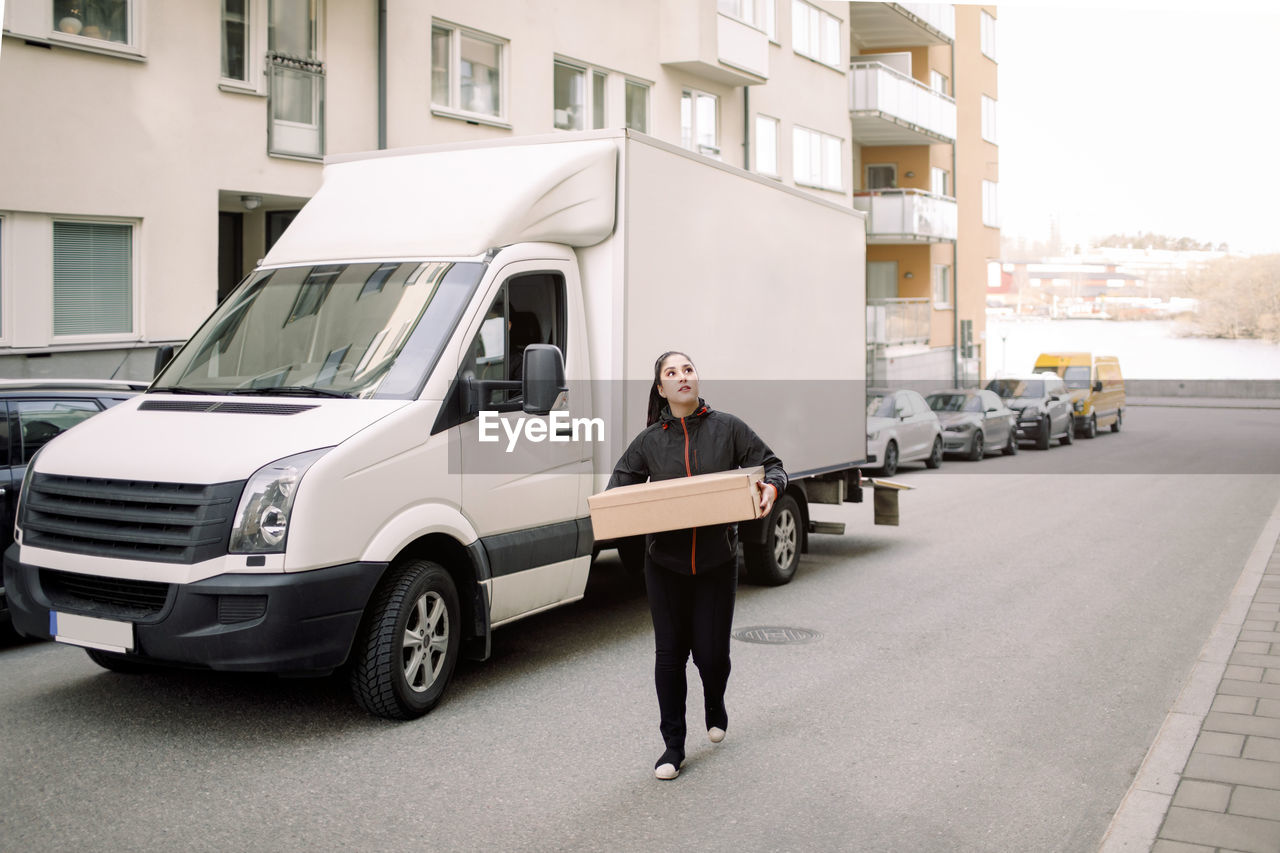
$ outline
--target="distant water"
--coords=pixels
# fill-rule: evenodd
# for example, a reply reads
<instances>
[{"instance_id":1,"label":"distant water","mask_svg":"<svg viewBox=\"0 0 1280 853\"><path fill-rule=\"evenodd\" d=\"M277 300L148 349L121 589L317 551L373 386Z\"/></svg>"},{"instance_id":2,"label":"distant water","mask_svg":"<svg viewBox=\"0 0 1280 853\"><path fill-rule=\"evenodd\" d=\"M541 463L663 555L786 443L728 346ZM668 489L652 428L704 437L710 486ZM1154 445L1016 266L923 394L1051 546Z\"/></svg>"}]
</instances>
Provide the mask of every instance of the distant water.
<instances>
[{"instance_id":1,"label":"distant water","mask_svg":"<svg viewBox=\"0 0 1280 853\"><path fill-rule=\"evenodd\" d=\"M1053 351L1084 351L1118 357L1125 377L1132 379L1280 379L1280 346L1262 341L1178 337L1175 333L1176 321L1137 321L1014 319L988 315L986 334L988 376L1030 372L1038 353Z\"/></svg>"}]
</instances>

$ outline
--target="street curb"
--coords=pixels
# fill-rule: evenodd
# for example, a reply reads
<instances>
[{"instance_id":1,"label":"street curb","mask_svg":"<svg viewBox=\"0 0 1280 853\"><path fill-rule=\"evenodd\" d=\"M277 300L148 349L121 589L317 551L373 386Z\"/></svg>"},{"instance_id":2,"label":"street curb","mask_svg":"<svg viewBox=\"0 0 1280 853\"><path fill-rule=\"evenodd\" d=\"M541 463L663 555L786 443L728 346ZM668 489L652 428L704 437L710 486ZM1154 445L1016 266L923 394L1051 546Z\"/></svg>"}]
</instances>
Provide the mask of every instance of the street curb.
<instances>
[{"instance_id":1,"label":"street curb","mask_svg":"<svg viewBox=\"0 0 1280 853\"><path fill-rule=\"evenodd\" d=\"M1098 849L1100 853L1119 853L1123 851L1149 851L1155 842L1187 762L1215 696L1269 561L1280 540L1280 505L1278 501L1246 561L1241 574L1218 621L1201 651L1184 686L1156 736L1134 780L1118 808Z\"/></svg>"}]
</instances>

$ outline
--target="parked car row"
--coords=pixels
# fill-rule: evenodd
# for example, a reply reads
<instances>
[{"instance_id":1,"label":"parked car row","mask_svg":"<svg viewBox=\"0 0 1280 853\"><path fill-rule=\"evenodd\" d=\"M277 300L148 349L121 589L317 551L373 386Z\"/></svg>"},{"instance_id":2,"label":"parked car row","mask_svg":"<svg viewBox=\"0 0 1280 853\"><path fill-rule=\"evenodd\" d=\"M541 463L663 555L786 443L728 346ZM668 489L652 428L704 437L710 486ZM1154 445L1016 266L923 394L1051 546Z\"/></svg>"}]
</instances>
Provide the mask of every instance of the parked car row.
<instances>
[{"instance_id":1,"label":"parked car row","mask_svg":"<svg viewBox=\"0 0 1280 853\"><path fill-rule=\"evenodd\" d=\"M1033 443L1037 449L1047 450L1055 440L1064 445L1073 443L1075 437L1094 438L1101 425L1120 432L1125 402L1124 386L1117 358L1074 352L1041 354L1031 375L993 378L984 388L942 389L926 394L907 388L869 388L867 394L867 461L884 476L892 476L902 463L924 461L928 468L940 467L944 454L958 454L976 462L990 453L1016 454L1021 442Z\"/></svg>"}]
</instances>

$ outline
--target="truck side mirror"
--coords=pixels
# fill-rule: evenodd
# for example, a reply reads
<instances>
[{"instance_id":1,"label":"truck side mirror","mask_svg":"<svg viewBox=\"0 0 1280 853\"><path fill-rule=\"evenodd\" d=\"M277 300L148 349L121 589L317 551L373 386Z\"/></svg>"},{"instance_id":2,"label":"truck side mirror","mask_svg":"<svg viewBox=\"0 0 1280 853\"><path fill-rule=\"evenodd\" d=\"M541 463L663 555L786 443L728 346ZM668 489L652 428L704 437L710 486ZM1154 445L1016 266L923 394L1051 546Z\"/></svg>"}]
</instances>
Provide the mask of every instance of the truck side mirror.
<instances>
[{"instance_id":1,"label":"truck side mirror","mask_svg":"<svg viewBox=\"0 0 1280 853\"><path fill-rule=\"evenodd\" d=\"M174 346L165 344L158 347L155 353L154 372L154 376L158 376L161 372L173 358L175 350Z\"/></svg>"},{"instance_id":2,"label":"truck side mirror","mask_svg":"<svg viewBox=\"0 0 1280 853\"><path fill-rule=\"evenodd\" d=\"M561 393L567 391L562 353L558 347L548 344L530 344L523 353L523 412L530 414L547 415L555 405Z\"/></svg>"},{"instance_id":3,"label":"truck side mirror","mask_svg":"<svg viewBox=\"0 0 1280 853\"><path fill-rule=\"evenodd\" d=\"M1101 380L1096 380L1093 386L1094 392L1102 392L1103 388L1103 384Z\"/></svg>"}]
</instances>

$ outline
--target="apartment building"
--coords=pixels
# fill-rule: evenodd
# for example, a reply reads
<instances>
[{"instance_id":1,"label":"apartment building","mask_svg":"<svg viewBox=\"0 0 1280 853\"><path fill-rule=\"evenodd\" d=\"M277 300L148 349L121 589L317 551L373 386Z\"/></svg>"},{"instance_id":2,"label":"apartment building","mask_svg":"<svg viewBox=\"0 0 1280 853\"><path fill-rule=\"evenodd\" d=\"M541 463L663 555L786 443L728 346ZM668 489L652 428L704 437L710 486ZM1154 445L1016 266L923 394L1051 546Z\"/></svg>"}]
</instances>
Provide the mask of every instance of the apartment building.
<instances>
[{"instance_id":1,"label":"apartment building","mask_svg":"<svg viewBox=\"0 0 1280 853\"><path fill-rule=\"evenodd\" d=\"M855 207L868 212L868 376L887 385L907 380L976 381L982 374L985 301L989 265L999 257L999 233L995 202L997 194L995 7L949 5L852 3L851 8L851 116Z\"/></svg>"},{"instance_id":2,"label":"apartment building","mask_svg":"<svg viewBox=\"0 0 1280 853\"><path fill-rule=\"evenodd\" d=\"M963 51L946 22L966 17L951 6L782 0L565 0L554 2L423 0L6 0L0 62L0 376L150 378L155 347L182 341L267 250L318 186L325 154L601 128L630 128L845 204L862 207L880 228L883 203L895 188L917 218L930 210L947 222L916 225L911 237L876 234L873 264L897 263L893 284L878 265L876 299L929 299L926 331L870 354L951 362L966 281L982 314L985 248L963 253L966 186L934 173L958 174L964 106L959 99ZM882 117L868 120L857 92L864 69L911 78L914 96L951 109L942 129L921 123L905 103L875 105ZM901 138L884 130L909 125L917 130ZM941 285L931 285L936 267L950 270Z\"/></svg>"}]
</instances>

